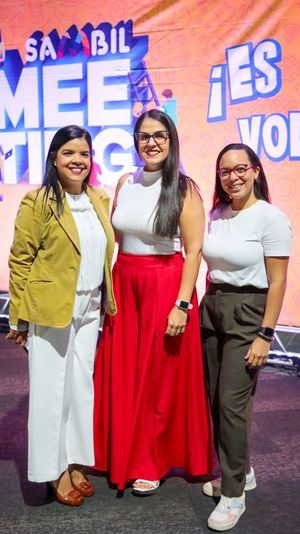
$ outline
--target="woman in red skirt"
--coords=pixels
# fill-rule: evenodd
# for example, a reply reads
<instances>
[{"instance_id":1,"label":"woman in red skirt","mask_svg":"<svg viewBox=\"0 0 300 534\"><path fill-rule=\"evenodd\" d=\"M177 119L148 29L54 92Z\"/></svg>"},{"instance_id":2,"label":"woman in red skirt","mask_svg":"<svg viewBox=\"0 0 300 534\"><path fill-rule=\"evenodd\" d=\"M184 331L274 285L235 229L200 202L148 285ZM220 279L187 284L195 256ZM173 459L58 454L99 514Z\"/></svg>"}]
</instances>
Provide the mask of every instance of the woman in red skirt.
<instances>
[{"instance_id":1,"label":"woman in red skirt","mask_svg":"<svg viewBox=\"0 0 300 534\"><path fill-rule=\"evenodd\" d=\"M194 182L179 171L179 143L175 125L168 115L158 110L151 110L140 116L136 123L134 135L135 147L145 166L132 175L124 175L117 185L112 222L119 238L119 253L114 268L114 286L118 312L114 317L106 317L101 341L96 360L94 383L95 393L94 430L96 468L108 472L111 481L121 490L132 480L134 493L149 494L158 488L160 479L173 467L184 468L191 476L207 473L212 469L212 448L207 397L204 382L198 316L198 307L195 285L199 269L204 228L204 213L201 198ZM183 245L185 257L180 253Z\"/></svg>"}]
</instances>

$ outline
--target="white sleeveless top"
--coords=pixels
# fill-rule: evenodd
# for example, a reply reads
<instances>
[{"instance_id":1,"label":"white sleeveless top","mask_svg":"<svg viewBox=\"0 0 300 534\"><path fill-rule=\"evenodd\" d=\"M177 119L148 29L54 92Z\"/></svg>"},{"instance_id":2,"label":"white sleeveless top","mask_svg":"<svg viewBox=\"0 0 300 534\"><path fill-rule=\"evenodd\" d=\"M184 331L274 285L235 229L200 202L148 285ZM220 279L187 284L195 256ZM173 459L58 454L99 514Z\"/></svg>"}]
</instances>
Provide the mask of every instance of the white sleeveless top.
<instances>
[{"instance_id":1,"label":"white sleeveless top","mask_svg":"<svg viewBox=\"0 0 300 534\"><path fill-rule=\"evenodd\" d=\"M153 225L156 212L156 208L161 189L161 179L162 175L161 170L150 172L139 169L124 182L118 194L117 205L112 218L112 225L119 234L121 238L120 243L120 250L125 253L143 255L172 254L181 250L181 242L179 230L177 235L173 239L160 237L155 235L153 229Z\"/></svg>"}]
</instances>

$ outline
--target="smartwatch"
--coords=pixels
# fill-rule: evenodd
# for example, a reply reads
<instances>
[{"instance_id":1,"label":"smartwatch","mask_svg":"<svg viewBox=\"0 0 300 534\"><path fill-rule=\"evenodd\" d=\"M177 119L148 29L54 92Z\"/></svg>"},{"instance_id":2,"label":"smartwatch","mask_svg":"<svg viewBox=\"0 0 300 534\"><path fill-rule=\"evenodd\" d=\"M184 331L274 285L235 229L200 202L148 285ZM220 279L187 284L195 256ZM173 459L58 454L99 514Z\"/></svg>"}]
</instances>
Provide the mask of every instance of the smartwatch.
<instances>
[{"instance_id":1,"label":"smartwatch","mask_svg":"<svg viewBox=\"0 0 300 534\"><path fill-rule=\"evenodd\" d=\"M193 305L189 302L185 300L177 300L175 303L176 306L180 309L184 311L187 311L192 309L193 307Z\"/></svg>"}]
</instances>

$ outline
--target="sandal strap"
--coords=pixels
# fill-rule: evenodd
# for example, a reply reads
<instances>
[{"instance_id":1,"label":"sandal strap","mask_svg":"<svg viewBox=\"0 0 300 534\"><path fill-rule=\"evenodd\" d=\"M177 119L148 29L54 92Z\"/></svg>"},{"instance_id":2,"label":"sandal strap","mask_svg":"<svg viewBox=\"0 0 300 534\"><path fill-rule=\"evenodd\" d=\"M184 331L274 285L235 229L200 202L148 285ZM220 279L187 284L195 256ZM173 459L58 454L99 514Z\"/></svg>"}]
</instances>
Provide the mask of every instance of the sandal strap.
<instances>
[{"instance_id":1,"label":"sandal strap","mask_svg":"<svg viewBox=\"0 0 300 534\"><path fill-rule=\"evenodd\" d=\"M153 488L155 488L159 486L159 481L153 481L145 479L136 479L134 483L135 484L144 483L148 484Z\"/></svg>"}]
</instances>

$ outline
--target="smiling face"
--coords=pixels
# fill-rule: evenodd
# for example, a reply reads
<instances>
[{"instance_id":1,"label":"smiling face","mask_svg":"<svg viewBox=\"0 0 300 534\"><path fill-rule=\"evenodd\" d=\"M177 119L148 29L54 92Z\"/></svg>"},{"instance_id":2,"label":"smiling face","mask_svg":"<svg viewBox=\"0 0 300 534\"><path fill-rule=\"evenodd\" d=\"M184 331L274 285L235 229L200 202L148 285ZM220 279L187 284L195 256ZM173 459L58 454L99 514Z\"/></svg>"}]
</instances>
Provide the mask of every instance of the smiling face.
<instances>
[{"instance_id":1,"label":"smiling face","mask_svg":"<svg viewBox=\"0 0 300 534\"><path fill-rule=\"evenodd\" d=\"M257 199L256 199L254 191L254 182L257 178L259 174L259 167L253 167L245 150L229 150L223 154L219 164L220 179L221 185L223 189L231 199L232 209L237 210L245 209L255 203ZM236 169L236 173L231 170Z\"/></svg>"},{"instance_id":2,"label":"smiling face","mask_svg":"<svg viewBox=\"0 0 300 534\"><path fill-rule=\"evenodd\" d=\"M138 140L138 150L139 154L145 163L144 170L149 171L154 171L162 168L164 162L168 156L170 143L169 138L166 139L160 138L159 134L156 141L152 136L147 143ZM139 137L143 133L152 135L156 132L166 132L166 128L164 124L157 120L147 117L142 122L139 132Z\"/></svg>"},{"instance_id":3,"label":"smiling face","mask_svg":"<svg viewBox=\"0 0 300 534\"><path fill-rule=\"evenodd\" d=\"M89 146L85 138L81 137L82 138L76 138L69 141L60 147L53 162L56 167L59 181L65 191L75 194L80 194L82 191L82 186L83 182L90 172L91 168L91 156Z\"/></svg>"}]
</instances>

